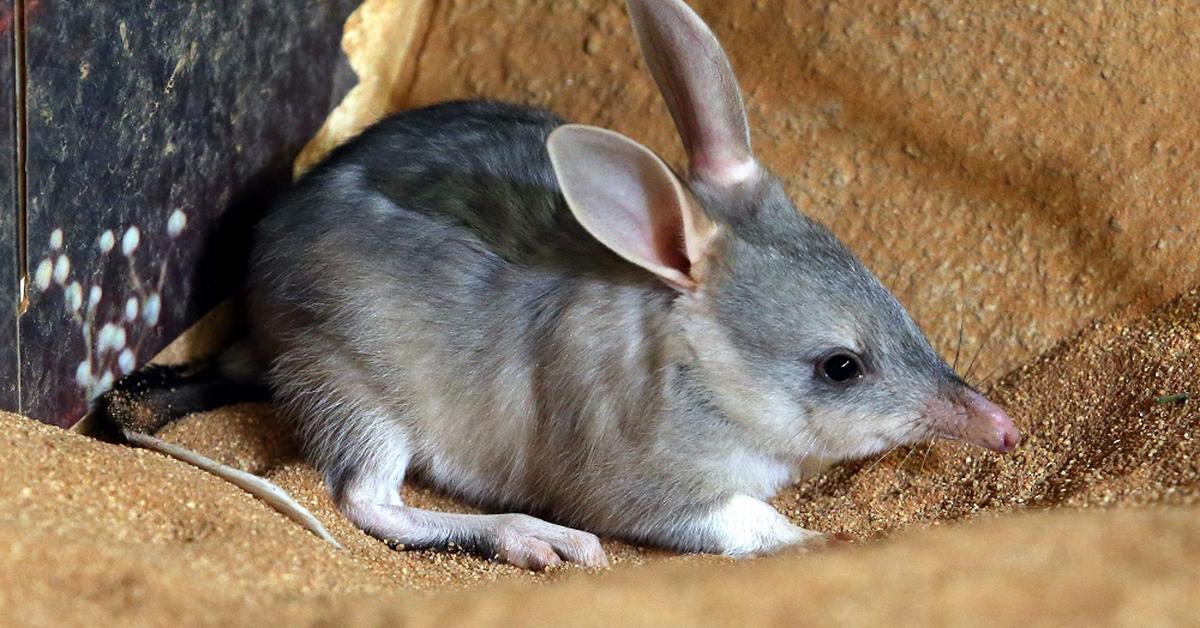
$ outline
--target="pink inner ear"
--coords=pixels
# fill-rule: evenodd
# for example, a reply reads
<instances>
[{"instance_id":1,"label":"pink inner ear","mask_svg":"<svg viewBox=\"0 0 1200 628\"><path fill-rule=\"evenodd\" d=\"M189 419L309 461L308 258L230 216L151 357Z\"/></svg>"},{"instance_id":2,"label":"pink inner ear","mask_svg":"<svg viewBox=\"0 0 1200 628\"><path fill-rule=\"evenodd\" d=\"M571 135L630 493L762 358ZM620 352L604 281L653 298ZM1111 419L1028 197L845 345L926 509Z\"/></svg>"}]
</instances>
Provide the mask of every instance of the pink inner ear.
<instances>
[{"instance_id":1,"label":"pink inner ear","mask_svg":"<svg viewBox=\"0 0 1200 628\"><path fill-rule=\"evenodd\" d=\"M680 290L692 290L696 285L689 275L690 264L686 253L683 212L687 210L687 201L681 185L667 166L648 149L614 132L578 125L567 125L555 130L547 140L547 147L562 190L573 213L589 233L615 253L657 275L664 281Z\"/></svg>"},{"instance_id":2,"label":"pink inner ear","mask_svg":"<svg viewBox=\"0 0 1200 628\"><path fill-rule=\"evenodd\" d=\"M608 234L608 244L614 248L627 248L641 258L652 260L686 274L690 264L684 251L682 218L679 212L675 189L662 183L662 174L654 157L649 160L639 151L630 155L629 147L606 138L595 137L585 140L593 162L589 164L589 172L595 179L587 183L576 181L572 188L574 198L583 204L576 212L586 214L586 226ZM586 157L575 156L582 165Z\"/></svg>"},{"instance_id":3,"label":"pink inner ear","mask_svg":"<svg viewBox=\"0 0 1200 628\"><path fill-rule=\"evenodd\" d=\"M683 221L678 208L678 201L673 194L671 198L655 198L649 199L653 204L662 209L650 211L655 223L652 228L654 246L656 250L654 255L665 265L675 269L685 275L689 274L691 264L687 257L685 249Z\"/></svg>"}]
</instances>

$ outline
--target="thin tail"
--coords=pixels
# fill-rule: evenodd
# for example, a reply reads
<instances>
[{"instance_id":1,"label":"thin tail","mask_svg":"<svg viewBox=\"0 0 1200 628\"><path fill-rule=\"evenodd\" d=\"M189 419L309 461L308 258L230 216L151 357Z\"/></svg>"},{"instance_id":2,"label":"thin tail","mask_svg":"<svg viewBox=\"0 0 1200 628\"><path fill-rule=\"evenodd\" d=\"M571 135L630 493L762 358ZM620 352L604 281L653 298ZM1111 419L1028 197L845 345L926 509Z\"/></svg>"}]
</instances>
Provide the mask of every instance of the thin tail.
<instances>
[{"instance_id":1,"label":"thin tail","mask_svg":"<svg viewBox=\"0 0 1200 628\"><path fill-rule=\"evenodd\" d=\"M343 548L315 516L280 487L261 477L215 461L207 457L187 449L146 434L126 431L124 435L127 441L135 445L162 453L202 469L231 483L262 500L275 509L338 548Z\"/></svg>"},{"instance_id":2,"label":"thin tail","mask_svg":"<svg viewBox=\"0 0 1200 628\"><path fill-rule=\"evenodd\" d=\"M91 432L107 440L125 443L159 452L206 471L239 487L338 548L342 547L313 514L281 488L264 478L213 460L205 456L152 436L166 425L186 415L240 402L268 400L270 392L259 382L226 376L219 360L206 360L180 365L150 365L116 381L113 389L97 398L89 419Z\"/></svg>"}]
</instances>

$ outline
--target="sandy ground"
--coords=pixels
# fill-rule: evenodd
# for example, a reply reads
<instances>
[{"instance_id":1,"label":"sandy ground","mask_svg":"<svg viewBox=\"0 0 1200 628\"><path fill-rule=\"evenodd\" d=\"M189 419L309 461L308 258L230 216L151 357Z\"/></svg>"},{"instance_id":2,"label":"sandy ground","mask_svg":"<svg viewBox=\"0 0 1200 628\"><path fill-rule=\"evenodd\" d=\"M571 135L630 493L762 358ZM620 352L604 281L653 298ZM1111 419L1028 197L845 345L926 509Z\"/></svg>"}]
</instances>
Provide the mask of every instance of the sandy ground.
<instances>
[{"instance_id":1,"label":"sandy ground","mask_svg":"<svg viewBox=\"0 0 1200 628\"><path fill-rule=\"evenodd\" d=\"M894 289L946 356L961 352L970 378L1007 405L1028 438L1013 455L1002 457L944 441L841 467L779 495L775 505L799 523L826 532L849 532L862 540L827 551L745 562L674 555L607 541L615 567L598 575L567 567L539 575L462 554L392 551L342 521L267 407L248 405L187 418L163 436L276 481L314 510L347 548L337 552L257 501L211 476L151 453L107 445L10 415L0 421L0 624L39 625L111 623L151 625L347 624L644 625L948 624L1153 625L1200 624L1200 386L1200 294L1188 287L1200 285L1200 135L1197 31L1200 17L1188 1L1079 3L1049 0L1014 5L956 0L851 1L693 0L729 50L747 97L756 145L764 161L779 172L801 209L825 221ZM550 106L572 120L616 128L678 161L680 151L665 111L638 60L620 3L608 0L368 0L349 22L343 44L360 81L297 162L298 169L389 110L459 97L487 96ZM461 510L469 507L419 487L406 487L407 499L420 506Z\"/></svg>"},{"instance_id":2,"label":"sandy ground","mask_svg":"<svg viewBox=\"0 0 1200 628\"><path fill-rule=\"evenodd\" d=\"M257 501L212 476L152 453L100 443L11 415L0 416L0 455L5 461L0 489L0 617L14 625L95 622L257 624L264 617L370 625L402 620L425 626L465 620L489 624L623 621L681 625L749 619L769 623L904 620L1021 621L1024 617L1139 623L1200 621L1194 597L1200 578L1200 398L1173 401L1163 397L1197 392L1194 378L1200 364L1200 291L1193 291L1139 319L1103 319L1003 381L995 389L1029 437L1015 454L1003 457L945 441L844 467L784 492L776 504L798 523L826 532L850 532L862 540L820 552L739 563L712 557L682 556L607 541L615 566L602 575L567 567L539 575L467 555L425 551L395 551L361 533L336 514L316 475L302 463L265 406L245 405L191 417L165 431L164 437L273 479L314 510L347 549L335 550ZM406 487L407 497L421 507L469 511L468 507L419 487ZM934 532L921 528L966 521Z\"/></svg>"}]
</instances>

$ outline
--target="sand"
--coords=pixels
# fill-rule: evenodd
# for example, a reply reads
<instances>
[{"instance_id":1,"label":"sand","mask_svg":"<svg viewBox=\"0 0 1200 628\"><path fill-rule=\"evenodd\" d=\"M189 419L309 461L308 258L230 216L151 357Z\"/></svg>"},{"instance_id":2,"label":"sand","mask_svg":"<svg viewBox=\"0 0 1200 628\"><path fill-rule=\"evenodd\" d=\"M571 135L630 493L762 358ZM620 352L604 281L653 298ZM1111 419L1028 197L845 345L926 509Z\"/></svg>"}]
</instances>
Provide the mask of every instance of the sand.
<instances>
[{"instance_id":1,"label":"sand","mask_svg":"<svg viewBox=\"0 0 1200 628\"><path fill-rule=\"evenodd\" d=\"M1200 383L1200 210L1200 142L1197 15L1190 1L1079 3L1049 0L1014 5L956 0L826 2L693 0L729 50L747 98L756 147L803 210L828 223L901 298L944 355L960 354L969 379L1006 404L1028 438L1006 458L946 441L845 465L783 492L775 504L799 524L860 539L819 552L742 562L674 554L605 541L615 566L601 574L565 567L538 575L464 554L391 550L343 521L267 406L245 405L190 417L165 431L164 437L277 481L312 509L347 548L336 551L254 499L209 475L153 453L105 444L11 415L0 416L0 624L261 625L265 623L373 625L774 625L937 624L1156 625L1200 623ZM486 96L549 106L571 119L621 130L679 163L679 145L636 52L620 3L609 0L368 0L347 24L343 46L360 81L297 160L297 172L386 111L454 98ZM405 497L421 507L470 511L468 506L411 485ZM220 334L191 334L172 347L173 360L210 349Z\"/></svg>"},{"instance_id":2,"label":"sand","mask_svg":"<svg viewBox=\"0 0 1200 628\"><path fill-rule=\"evenodd\" d=\"M1005 457L945 441L846 466L785 491L775 502L796 522L822 531L852 533L860 540L817 552L736 563L722 558L677 555L606 540L615 566L599 575L568 566L539 575L465 554L393 550L363 534L337 515L314 472L302 462L266 406L249 404L191 416L163 432L163 437L273 479L312 509L346 547L337 551L256 500L207 474L153 453L101 443L12 415L0 415L0 618L14 625L106 622L250 625L269 617L296 622L326 621L368 625L404 620L418 626L465 620L496 625L554 623L571 619L596 626L613 620L683 626L745 619L786 624L801 618L814 624L891 620L1020 620L1024 617L1142 623L1200 621L1194 596L1200 577L1200 396L1177 402L1164 396L1200 393L1193 378L1200 365L1200 291L1194 290L1141 318L1104 318L998 383L992 393L1006 403L1028 438L1014 454ZM405 497L422 507L469 511L467 506L412 485Z\"/></svg>"}]
</instances>

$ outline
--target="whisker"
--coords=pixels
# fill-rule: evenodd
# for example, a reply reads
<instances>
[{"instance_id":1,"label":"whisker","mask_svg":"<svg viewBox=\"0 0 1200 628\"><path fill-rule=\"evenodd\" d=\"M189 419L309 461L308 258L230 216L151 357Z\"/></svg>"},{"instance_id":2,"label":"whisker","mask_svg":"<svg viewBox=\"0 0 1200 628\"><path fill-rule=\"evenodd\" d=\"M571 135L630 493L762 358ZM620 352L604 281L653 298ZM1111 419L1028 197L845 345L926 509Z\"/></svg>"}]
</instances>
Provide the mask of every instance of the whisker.
<instances>
[{"instance_id":1,"label":"whisker","mask_svg":"<svg viewBox=\"0 0 1200 628\"><path fill-rule=\"evenodd\" d=\"M907 461L911 456L913 452L917 449L918 445L914 445L909 447L908 452L904 457L901 462L897 469L897 475L899 475L899 472L903 471L905 465Z\"/></svg>"},{"instance_id":2,"label":"whisker","mask_svg":"<svg viewBox=\"0 0 1200 628\"><path fill-rule=\"evenodd\" d=\"M965 303L965 291L961 274L959 280L960 294L959 317L958 340L952 366L952 370L957 371L957 366L960 356L963 343L964 331Z\"/></svg>"},{"instance_id":3,"label":"whisker","mask_svg":"<svg viewBox=\"0 0 1200 628\"><path fill-rule=\"evenodd\" d=\"M1003 319L998 317L992 326L984 339L979 346L969 364L963 376L963 380L968 380L975 366L978 359L994 335Z\"/></svg>"},{"instance_id":4,"label":"whisker","mask_svg":"<svg viewBox=\"0 0 1200 628\"><path fill-rule=\"evenodd\" d=\"M924 455L922 457L920 467L920 472L924 474L925 463L935 444L935 439L929 437ZM932 436L931 432L928 436Z\"/></svg>"},{"instance_id":5,"label":"whisker","mask_svg":"<svg viewBox=\"0 0 1200 628\"><path fill-rule=\"evenodd\" d=\"M924 422L919 418L909 423L920 428L921 436L917 439L918 443L910 446L908 451L898 466L896 476L895 488L899 487L901 475L908 460L920 445L919 441L927 439L933 432L931 428L924 424Z\"/></svg>"},{"instance_id":6,"label":"whisker","mask_svg":"<svg viewBox=\"0 0 1200 628\"><path fill-rule=\"evenodd\" d=\"M981 379L979 383L975 386L981 391L986 389L988 385L992 382L992 378L998 375L1003 375L1003 367L998 367L988 372L987 376Z\"/></svg>"},{"instance_id":7,"label":"whisker","mask_svg":"<svg viewBox=\"0 0 1200 628\"><path fill-rule=\"evenodd\" d=\"M897 443L884 452L881 456L864 469L862 472L865 473L871 470L902 445L901 443ZM920 426L924 431L929 429L923 425L923 417L918 416L908 420L900 426L900 429L906 431L916 426ZM902 460L901 467L904 465Z\"/></svg>"},{"instance_id":8,"label":"whisker","mask_svg":"<svg viewBox=\"0 0 1200 628\"><path fill-rule=\"evenodd\" d=\"M867 473L880 463L884 459L897 449L901 445L897 444L888 449L865 469L860 473Z\"/></svg>"}]
</instances>

